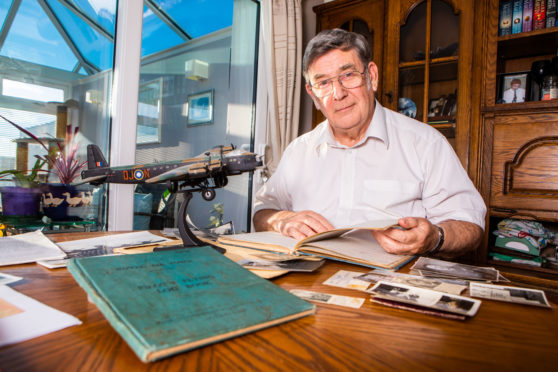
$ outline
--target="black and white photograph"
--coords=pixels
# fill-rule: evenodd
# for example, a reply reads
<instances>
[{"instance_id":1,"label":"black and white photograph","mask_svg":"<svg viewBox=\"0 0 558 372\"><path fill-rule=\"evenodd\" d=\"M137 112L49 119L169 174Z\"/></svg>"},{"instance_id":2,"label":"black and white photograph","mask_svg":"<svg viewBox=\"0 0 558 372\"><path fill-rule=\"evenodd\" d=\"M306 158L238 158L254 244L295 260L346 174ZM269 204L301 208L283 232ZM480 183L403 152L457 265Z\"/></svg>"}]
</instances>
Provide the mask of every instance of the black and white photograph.
<instances>
[{"instance_id":1,"label":"black and white photograph","mask_svg":"<svg viewBox=\"0 0 558 372\"><path fill-rule=\"evenodd\" d=\"M440 299L436 304L437 309L443 309L447 311L454 312L461 312L465 313L471 310L475 305L474 301L463 298L457 298L449 296L444 295Z\"/></svg>"},{"instance_id":2,"label":"black and white photograph","mask_svg":"<svg viewBox=\"0 0 558 372\"><path fill-rule=\"evenodd\" d=\"M499 271L491 267L484 267L462 264L440 260L424 257L420 257L411 269L420 271L423 276L434 276L452 277L470 280L485 281L499 281Z\"/></svg>"},{"instance_id":3,"label":"black and white photograph","mask_svg":"<svg viewBox=\"0 0 558 372\"><path fill-rule=\"evenodd\" d=\"M470 292L471 296L476 297L500 301L545 307L550 307L544 292L540 290L516 287L493 285L482 283L470 282Z\"/></svg>"},{"instance_id":4,"label":"black and white photograph","mask_svg":"<svg viewBox=\"0 0 558 372\"><path fill-rule=\"evenodd\" d=\"M387 296L388 298L395 299L403 300L406 302L417 302L419 296L411 292L410 288L384 282L378 282L376 286L371 289L371 292L379 296Z\"/></svg>"},{"instance_id":5,"label":"black and white photograph","mask_svg":"<svg viewBox=\"0 0 558 372\"><path fill-rule=\"evenodd\" d=\"M439 278L429 278L417 275L413 275L390 271L390 270L376 269L357 277L357 279L375 283L379 281L404 284L415 287L429 289L454 294L461 294L467 287L467 285L454 283L450 280Z\"/></svg>"},{"instance_id":6,"label":"black and white photograph","mask_svg":"<svg viewBox=\"0 0 558 372\"><path fill-rule=\"evenodd\" d=\"M481 303L481 301L461 296L449 294L428 289L414 287L403 284L388 283L380 281L369 291L375 297L390 300L413 304L424 307L458 314L465 315L470 317L475 315Z\"/></svg>"},{"instance_id":7,"label":"black and white photograph","mask_svg":"<svg viewBox=\"0 0 558 372\"><path fill-rule=\"evenodd\" d=\"M353 308L360 308L366 299L363 298L346 296L323 293L318 292L299 289L293 289L289 291L295 295L303 299L310 301L332 305L335 305Z\"/></svg>"}]
</instances>

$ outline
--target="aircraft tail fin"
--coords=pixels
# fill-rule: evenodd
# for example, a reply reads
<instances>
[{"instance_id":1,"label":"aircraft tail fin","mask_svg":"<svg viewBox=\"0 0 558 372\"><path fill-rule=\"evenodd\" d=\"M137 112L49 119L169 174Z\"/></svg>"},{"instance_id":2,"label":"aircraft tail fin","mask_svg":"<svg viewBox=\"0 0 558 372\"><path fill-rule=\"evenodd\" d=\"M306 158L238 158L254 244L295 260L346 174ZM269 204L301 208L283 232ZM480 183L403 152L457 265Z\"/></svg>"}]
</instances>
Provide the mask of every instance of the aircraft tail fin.
<instances>
[{"instance_id":1,"label":"aircraft tail fin","mask_svg":"<svg viewBox=\"0 0 558 372\"><path fill-rule=\"evenodd\" d=\"M107 162L98 146L93 144L89 144L87 148L87 155L88 169L105 168L109 166L108 162Z\"/></svg>"}]
</instances>

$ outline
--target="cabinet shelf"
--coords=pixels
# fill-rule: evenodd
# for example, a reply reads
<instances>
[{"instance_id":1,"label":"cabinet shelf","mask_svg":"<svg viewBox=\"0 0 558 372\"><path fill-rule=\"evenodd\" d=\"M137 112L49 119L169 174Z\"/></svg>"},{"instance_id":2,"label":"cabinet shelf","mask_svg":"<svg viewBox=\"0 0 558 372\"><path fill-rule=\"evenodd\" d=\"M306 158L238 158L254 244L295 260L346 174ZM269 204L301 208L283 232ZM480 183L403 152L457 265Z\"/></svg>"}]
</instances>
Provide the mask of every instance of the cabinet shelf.
<instances>
[{"instance_id":1,"label":"cabinet shelf","mask_svg":"<svg viewBox=\"0 0 558 372\"><path fill-rule=\"evenodd\" d=\"M435 128L441 132L442 134L448 138L455 138L455 134L456 124L455 122L449 122L447 123L427 123L431 126Z\"/></svg>"},{"instance_id":2,"label":"cabinet shelf","mask_svg":"<svg viewBox=\"0 0 558 372\"><path fill-rule=\"evenodd\" d=\"M449 57L445 57L435 58L430 60L430 65L433 65L449 63L453 62L456 63L458 62L458 56L451 56ZM402 69L419 66L423 67L426 63L425 59L419 61L403 62L399 63L399 68Z\"/></svg>"},{"instance_id":3,"label":"cabinet shelf","mask_svg":"<svg viewBox=\"0 0 558 372\"><path fill-rule=\"evenodd\" d=\"M435 62L430 62L429 77L430 83L433 83L443 81L457 81L458 73L458 60L451 57L449 58L439 59ZM418 63L413 62L408 64L408 62L400 64L400 73L404 84L424 84L424 72L425 64L423 61Z\"/></svg>"},{"instance_id":4,"label":"cabinet shelf","mask_svg":"<svg viewBox=\"0 0 558 372\"><path fill-rule=\"evenodd\" d=\"M492 260L490 259L486 262L490 265L506 267L524 270L531 272L535 271L540 273L551 274L552 276L556 276L554 279L558 278L558 271L557 269L541 267L534 266L525 264L525 265L514 263L505 262L497 260Z\"/></svg>"},{"instance_id":5,"label":"cabinet shelf","mask_svg":"<svg viewBox=\"0 0 558 372\"><path fill-rule=\"evenodd\" d=\"M556 55L558 42L558 27L552 27L528 32L502 36L498 37L498 57L504 59L511 59L531 56L548 55Z\"/></svg>"},{"instance_id":6,"label":"cabinet shelf","mask_svg":"<svg viewBox=\"0 0 558 372\"><path fill-rule=\"evenodd\" d=\"M483 113L493 112L498 113L498 112L505 113L513 113L532 112L534 109L538 112L558 112L558 100L549 100L547 101L530 101L518 103L504 103L496 104L493 106L486 106L481 109Z\"/></svg>"},{"instance_id":7,"label":"cabinet shelf","mask_svg":"<svg viewBox=\"0 0 558 372\"><path fill-rule=\"evenodd\" d=\"M488 212L490 217L499 218L508 218L513 215L521 216L522 215L527 217L531 216L535 216L539 220L554 223L558 223L558 212L554 211L527 210L523 209L512 209L495 207L491 207Z\"/></svg>"},{"instance_id":8,"label":"cabinet shelf","mask_svg":"<svg viewBox=\"0 0 558 372\"><path fill-rule=\"evenodd\" d=\"M503 42L508 40L521 39L528 39L542 37L546 37L549 35L554 35L555 38L558 33L558 27L553 27L549 28L545 28L531 31L512 34L502 36L498 36L498 42Z\"/></svg>"}]
</instances>

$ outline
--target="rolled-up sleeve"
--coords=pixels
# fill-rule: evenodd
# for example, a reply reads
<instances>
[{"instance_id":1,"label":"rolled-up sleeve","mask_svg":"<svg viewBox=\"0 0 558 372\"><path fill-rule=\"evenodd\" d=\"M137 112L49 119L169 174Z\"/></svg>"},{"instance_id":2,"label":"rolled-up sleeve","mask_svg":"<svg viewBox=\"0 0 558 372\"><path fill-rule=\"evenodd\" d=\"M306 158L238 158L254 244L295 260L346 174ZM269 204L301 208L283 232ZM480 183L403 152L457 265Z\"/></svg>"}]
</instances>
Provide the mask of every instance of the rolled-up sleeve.
<instances>
[{"instance_id":1,"label":"rolled-up sleeve","mask_svg":"<svg viewBox=\"0 0 558 372\"><path fill-rule=\"evenodd\" d=\"M426 176L423 192L423 205L427 213L427 217L431 222L436 223L446 220L459 220L474 223L484 229L485 224L486 206L481 196L474 186L455 153L445 139L439 139L431 144L427 151L431 153L424 157L425 161L423 171Z\"/></svg>"},{"instance_id":2,"label":"rolled-up sleeve","mask_svg":"<svg viewBox=\"0 0 558 372\"><path fill-rule=\"evenodd\" d=\"M291 198L286 183L286 173L289 167L291 156L288 148L284 153L278 167L275 172L261 188L257 192L255 198L253 212L255 213L261 210L267 209L284 210L291 210L292 208Z\"/></svg>"}]
</instances>

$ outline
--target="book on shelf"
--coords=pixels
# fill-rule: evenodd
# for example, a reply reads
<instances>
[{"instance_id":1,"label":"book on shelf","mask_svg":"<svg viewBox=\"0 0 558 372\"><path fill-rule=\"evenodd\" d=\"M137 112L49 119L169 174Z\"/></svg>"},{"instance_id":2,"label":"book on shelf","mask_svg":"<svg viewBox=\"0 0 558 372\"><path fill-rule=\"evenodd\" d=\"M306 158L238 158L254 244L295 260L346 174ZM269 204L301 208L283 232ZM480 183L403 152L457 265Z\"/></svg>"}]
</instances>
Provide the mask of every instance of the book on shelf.
<instances>
[{"instance_id":1,"label":"book on shelf","mask_svg":"<svg viewBox=\"0 0 558 372\"><path fill-rule=\"evenodd\" d=\"M209 247L205 246L130 255L102 256L71 259L68 264L68 270L113 327L143 362L149 362L205 345L210 344L309 315L314 313L314 306L272 283L253 274Z\"/></svg>"},{"instance_id":2,"label":"book on shelf","mask_svg":"<svg viewBox=\"0 0 558 372\"><path fill-rule=\"evenodd\" d=\"M455 123L456 119L455 116L449 115L439 115L435 116L428 116L427 123L430 124L436 124L451 123Z\"/></svg>"},{"instance_id":3,"label":"book on shelf","mask_svg":"<svg viewBox=\"0 0 558 372\"><path fill-rule=\"evenodd\" d=\"M513 0L512 7L512 34L521 33L522 31L523 8L523 0Z\"/></svg>"},{"instance_id":4,"label":"book on shelf","mask_svg":"<svg viewBox=\"0 0 558 372\"><path fill-rule=\"evenodd\" d=\"M386 252L373 237L371 230L383 230L393 227L397 227L397 219L385 220L372 221L352 227L340 228L312 235L302 240L298 240L283 235L277 232L268 231L220 236L217 241L220 247L239 246L287 254L295 254L312 255L329 259L341 261L364 266L378 268L395 269L400 267L411 260L415 256L396 255Z\"/></svg>"},{"instance_id":5,"label":"book on shelf","mask_svg":"<svg viewBox=\"0 0 558 372\"><path fill-rule=\"evenodd\" d=\"M546 25L545 23L546 28L554 27L556 24L556 10L557 12L556 0L547 0L546 7Z\"/></svg>"},{"instance_id":6,"label":"book on shelf","mask_svg":"<svg viewBox=\"0 0 558 372\"><path fill-rule=\"evenodd\" d=\"M545 262L544 258L538 257L522 254L519 252L510 252L500 253L497 248L492 248L492 250L488 252L488 257L494 261L498 261L517 264L538 267L542 267Z\"/></svg>"},{"instance_id":7,"label":"book on shelf","mask_svg":"<svg viewBox=\"0 0 558 372\"><path fill-rule=\"evenodd\" d=\"M448 120L430 120L426 122L428 123L427 124L433 125L434 124L447 124L448 128L450 126L454 123Z\"/></svg>"},{"instance_id":8,"label":"book on shelf","mask_svg":"<svg viewBox=\"0 0 558 372\"><path fill-rule=\"evenodd\" d=\"M527 32L532 31L532 27L533 21L532 23L533 13L533 0L523 0L523 11L522 28L522 32Z\"/></svg>"},{"instance_id":9,"label":"book on shelf","mask_svg":"<svg viewBox=\"0 0 558 372\"><path fill-rule=\"evenodd\" d=\"M533 30L544 29L546 25L546 0L534 0L533 9Z\"/></svg>"},{"instance_id":10,"label":"book on shelf","mask_svg":"<svg viewBox=\"0 0 558 372\"><path fill-rule=\"evenodd\" d=\"M511 34L512 30L513 1L511 0L500 1L499 14L499 22L498 35L503 36Z\"/></svg>"},{"instance_id":11,"label":"book on shelf","mask_svg":"<svg viewBox=\"0 0 558 372\"><path fill-rule=\"evenodd\" d=\"M496 237L495 243L495 247L499 247L503 249L523 253L532 256L540 256L541 247L535 238L529 236L520 238L521 237L509 236L500 236L500 235Z\"/></svg>"}]
</instances>

